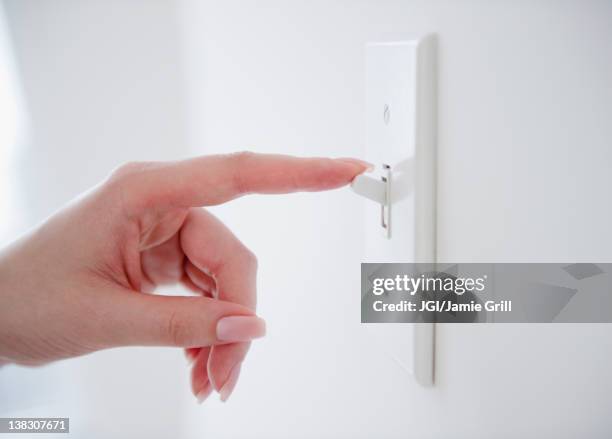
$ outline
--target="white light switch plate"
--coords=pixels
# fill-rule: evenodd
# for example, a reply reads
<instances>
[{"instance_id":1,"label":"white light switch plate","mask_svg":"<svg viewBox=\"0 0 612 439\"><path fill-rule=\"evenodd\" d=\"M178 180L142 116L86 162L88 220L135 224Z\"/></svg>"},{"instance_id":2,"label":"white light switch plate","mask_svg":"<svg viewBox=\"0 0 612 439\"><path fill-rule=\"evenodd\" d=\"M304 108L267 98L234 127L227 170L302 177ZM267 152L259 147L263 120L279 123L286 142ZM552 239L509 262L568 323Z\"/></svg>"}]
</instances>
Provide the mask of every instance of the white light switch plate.
<instances>
[{"instance_id":1,"label":"white light switch plate","mask_svg":"<svg viewBox=\"0 0 612 439\"><path fill-rule=\"evenodd\" d=\"M435 39L431 36L398 42L370 43L366 47L366 160L379 166L385 164L391 167L391 183L390 237L386 236L381 226L380 207L369 201L365 201L365 237L366 243L365 262L435 262L435 186L436 96ZM434 324L387 324L369 324L368 330L376 340L376 345L406 370L414 374L418 382L424 385L433 385Z\"/></svg>"}]
</instances>

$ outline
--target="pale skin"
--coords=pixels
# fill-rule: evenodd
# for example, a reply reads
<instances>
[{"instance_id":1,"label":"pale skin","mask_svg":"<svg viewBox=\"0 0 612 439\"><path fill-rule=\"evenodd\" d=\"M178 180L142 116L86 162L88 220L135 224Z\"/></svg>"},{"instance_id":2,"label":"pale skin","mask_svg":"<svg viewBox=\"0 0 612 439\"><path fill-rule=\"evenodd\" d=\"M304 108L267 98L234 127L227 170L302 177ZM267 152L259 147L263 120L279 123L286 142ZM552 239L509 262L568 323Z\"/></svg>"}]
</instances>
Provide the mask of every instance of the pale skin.
<instances>
[{"instance_id":1,"label":"pale skin","mask_svg":"<svg viewBox=\"0 0 612 439\"><path fill-rule=\"evenodd\" d=\"M235 386L251 340L265 335L265 322L255 314L257 259L220 221L201 207L221 204L250 193L278 194L300 191L321 191L342 187L368 168L369 164L355 159L305 158L248 153L207 156L176 162L133 163L120 167L103 182L55 214L31 232L0 252L0 363L39 365L108 348L127 346L168 346L184 348L191 363L191 389L200 402L216 390L225 401ZM182 297L162 295L160 287L180 283L196 294Z\"/></svg>"}]
</instances>

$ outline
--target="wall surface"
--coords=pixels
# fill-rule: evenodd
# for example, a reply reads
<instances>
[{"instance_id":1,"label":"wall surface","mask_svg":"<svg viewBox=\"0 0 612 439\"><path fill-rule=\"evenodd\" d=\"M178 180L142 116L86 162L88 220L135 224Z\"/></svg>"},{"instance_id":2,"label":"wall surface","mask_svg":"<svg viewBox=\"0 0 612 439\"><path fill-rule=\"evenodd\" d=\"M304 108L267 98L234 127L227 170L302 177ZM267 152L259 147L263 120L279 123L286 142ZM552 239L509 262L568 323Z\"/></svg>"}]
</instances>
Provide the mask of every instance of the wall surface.
<instances>
[{"instance_id":1,"label":"wall surface","mask_svg":"<svg viewBox=\"0 0 612 439\"><path fill-rule=\"evenodd\" d=\"M302 155L360 156L364 150L364 43L434 31L439 44L438 258L446 262L565 261L612 262L611 222L612 102L612 3L601 1L322 1L195 1L100 2L11 0L4 3L25 96L31 137L20 155L21 191L28 214L24 227L39 221L64 202L104 177L113 166L130 159L176 159L188 154L250 150ZM252 196L213 209L259 257L259 312L268 322L268 336L254 344L234 394L225 406L213 397L202 406L195 405L188 391L188 373L180 352L166 349L125 349L103 352L38 370L3 368L0 379L0 410L4 394L24 396L12 404L22 414L72 416L75 437L339 438L609 437L612 432L612 326L600 325L441 325L437 328L436 387L425 390L388 358L378 354L359 321L359 265L363 252L362 201L345 189L323 194L300 194L276 197Z\"/></svg>"},{"instance_id":2,"label":"wall surface","mask_svg":"<svg viewBox=\"0 0 612 439\"><path fill-rule=\"evenodd\" d=\"M608 122L612 111L612 6L611 2L431 1L269 1L183 2L186 60L190 90L193 146L204 152L247 149L306 155L360 156L364 147L364 43L435 31L439 39L439 123L438 254L441 261L455 262L550 261L611 261L612 255L610 188L612 184L612 125ZM612 328L608 325L440 325L437 336L436 388L424 390L387 358L379 358L357 322L358 266L362 252L361 202L345 190L323 195L300 195L274 199L253 197L216 210L260 256L260 313L269 320L269 337L254 346L241 381L227 408L209 404L205 430L215 438L346 437L609 437L612 432L612 374Z\"/></svg>"},{"instance_id":3,"label":"wall surface","mask_svg":"<svg viewBox=\"0 0 612 439\"><path fill-rule=\"evenodd\" d=\"M116 166L128 160L165 160L181 158L189 153L185 139L183 93L179 59L176 5L171 2L144 2L55 0L50 2L4 1L4 10L13 46L27 120L22 142L16 148L9 166L19 178L11 191L23 220L15 231L22 232L39 222L80 193L101 181ZM189 398L187 370L182 351L167 349L120 349L102 352L36 369L5 367L0 371L0 410L4 416L71 416L71 436L86 438L172 437L181 418L178 405L182 397Z\"/></svg>"}]
</instances>

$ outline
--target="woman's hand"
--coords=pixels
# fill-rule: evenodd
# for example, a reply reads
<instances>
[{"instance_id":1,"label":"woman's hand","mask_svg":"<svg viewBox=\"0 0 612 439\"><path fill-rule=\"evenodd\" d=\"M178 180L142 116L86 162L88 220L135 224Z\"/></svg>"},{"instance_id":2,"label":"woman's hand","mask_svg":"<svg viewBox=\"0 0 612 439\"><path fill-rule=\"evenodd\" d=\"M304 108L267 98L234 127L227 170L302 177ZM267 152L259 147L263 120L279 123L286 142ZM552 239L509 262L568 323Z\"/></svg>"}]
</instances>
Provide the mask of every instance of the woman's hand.
<instances>
[{"instance_id":1,"label":"woman's hand","mask_svg":"<svg viewBox=\"0 0 612 439\"><path fill-rule=\"evenodd\" d=\"M280 193L327 190L343 186L367 168L367 164L354 159L298 158L286 156L240 153L230 155L201 157L173 163L133 163L121 167L103 183L75 201L0 254L0 361L36 365L112 347L135 345L175 346L187 348L187 353L192 359L192 390L199 400L205 399L213 389L219 392L222 400L227 399L235 386L250 340L265 335L265 322L255 315L257 262L254 255L214 216L197 206L217 205L249 193ZM181 297L146 294L154 292L159 286L179 282L200 295Z\"/></svg>"}]
</instances>

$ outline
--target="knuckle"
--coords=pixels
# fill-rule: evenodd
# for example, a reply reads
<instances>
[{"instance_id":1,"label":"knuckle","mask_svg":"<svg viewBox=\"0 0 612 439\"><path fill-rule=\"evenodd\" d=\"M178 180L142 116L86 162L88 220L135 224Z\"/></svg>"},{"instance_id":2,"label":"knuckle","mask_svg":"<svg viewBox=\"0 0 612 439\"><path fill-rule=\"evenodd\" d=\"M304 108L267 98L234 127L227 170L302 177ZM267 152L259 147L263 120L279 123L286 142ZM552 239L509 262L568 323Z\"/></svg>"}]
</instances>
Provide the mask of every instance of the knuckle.
<instances>
[{"instance_id":1,"label":"knuckle","mask_svg":"<svg viewBox=\"0 0 612 439\"><path fill-rule=\"evenodd\" d=\"M255 154L253 152L244 150L242 151L234 152L229 155L230 160L236 165L239 166L244 165L244 164L249 162Z\"/></svg>"},{"instance_id":2,"label":"knuckle","mask_svg":"<svg viewBox=\"0 0 612 439\"><path fill-rule=\"evenodd\" d=\"M258 261L257 257L251 250L246 247L242 246L242 254L244 259L247 266L254 270L257 270L258 265Z\"/></svg>"},{"instance_id":3,"label":"knuckle","mask_svg":"<svg viewBox=\"0 0 612 439\"><path fill-rule=\"evenodd\" d=\"M236 152L229 155L228 160L230 164L231 171L231 179L234 189L238 193L247 193L248 189L245 183L243 175L245 170L250 166L254 153L247 151L239 151L241 152Z\"/></svg>"},{"instance_id":4,"label":"knuckle","mask_svg":"<svg viewBox=\"0 0 612 439\"><path fill-rule=\"evenodd\" d=\"M180 316L177 312L171 313L166 322L164 328L165 334L172 345L179 346L188 346L193 338L193 334L189 325Z\"/></svg>"},{"instance_id":5,"label":"knuckle","mask_svg":"<svg viewBox=\"0 0 612 439\"><path fill-rule=\"evenodd\" d=\"M114 169L106 180L103 185L103 192L114 197L119 197L122 204L125 204L124 208L129 208L134 200L132 196L134 188L138 187L144 173L156 166L151 162L139 162L134 161L125 163Z\"/></svg>"},{"instance_id":6,"label":"knuckle","mask_svg":"<svg viewBox=\"0 0 612 439\"><path fill-rule=\"evenodd\" d=\"M133 162L128 162L121 165L114 170L111 175L111 180L121 180L139 173L146 169L149 163L143 162L131 161Z\"/></svg>"},{"instance_id":7,"label":"knuckle","mask_svg":"<svg viewBox=\"0 0 612 439\"><path fill-rule=\"evenodd\" d=\"M128 186L136 180L146 169L150 167L150 163L144 162L127 162L114 169L111 173L106 182L106 186L113 188L121 188L125 186Z\"/></svg>"}]
</instances>

